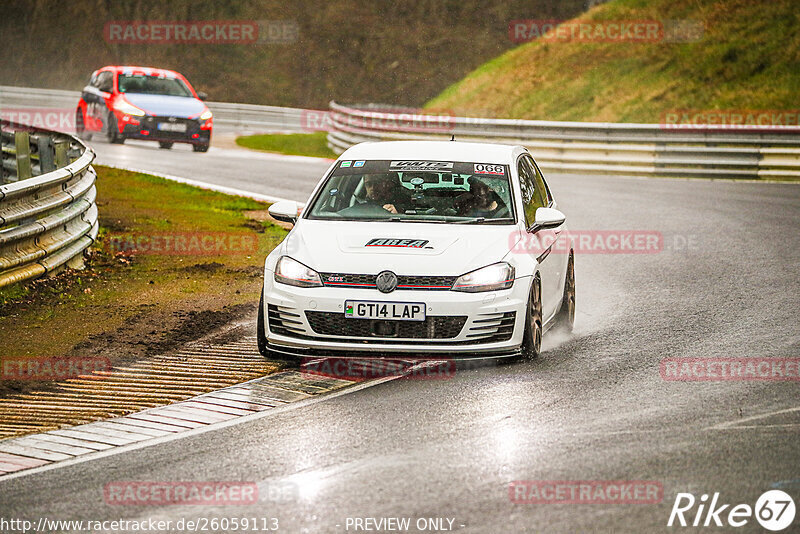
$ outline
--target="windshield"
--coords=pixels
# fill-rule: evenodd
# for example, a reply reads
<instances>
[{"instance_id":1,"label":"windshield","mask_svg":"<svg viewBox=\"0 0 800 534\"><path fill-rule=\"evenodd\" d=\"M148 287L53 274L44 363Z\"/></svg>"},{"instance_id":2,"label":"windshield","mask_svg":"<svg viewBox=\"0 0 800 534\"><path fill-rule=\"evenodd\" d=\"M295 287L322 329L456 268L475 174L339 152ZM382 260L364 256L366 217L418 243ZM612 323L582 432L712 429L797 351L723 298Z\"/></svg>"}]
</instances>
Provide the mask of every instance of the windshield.
<instances>
[{"instance_id":1,"label":"windshield","mask_svg":"<svg viewBox=\"0 0 800 534\"><path fill-rule=\"evenodd\" d=\"M138 74L119 74L119 91L122 93L134 93L189 97L194 97L191 91L181 79Z\"/></svg>"},{"instance_id":2,"label":"windshield","mask_svg":"<svg viewBox=\"0 0 800 534\"><path fill-rule=\"evenodd\" d=\"M307 217L311 219L350 220L381 220L401 222L429 222L491 224L512 224L515 219L507 165L467 162L364 160L346 160L337 162L336 168L314 198Z\"/></svg>"}]
</instances>

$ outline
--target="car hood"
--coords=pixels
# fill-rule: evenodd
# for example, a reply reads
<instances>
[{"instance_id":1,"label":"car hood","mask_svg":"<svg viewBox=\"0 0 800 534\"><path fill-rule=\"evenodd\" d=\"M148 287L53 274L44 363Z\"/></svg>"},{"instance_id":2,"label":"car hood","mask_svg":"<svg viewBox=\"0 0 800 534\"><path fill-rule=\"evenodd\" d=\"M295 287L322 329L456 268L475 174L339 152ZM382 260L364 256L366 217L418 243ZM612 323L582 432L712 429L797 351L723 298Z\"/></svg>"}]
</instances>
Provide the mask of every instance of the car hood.
<instances>
[{"instance_id":1,"label":"car hood","mask_svg":"<svg viewBox=\"0 0 800 534\"><path fill-rule=\"evenodd\" d=\"M282 245L282 253L290 256L320 272L371 274L386 270L405 275L431 275L454 276L503 260L520 238L518 227L510 225L473 225L323 221L301 219Z\"/></svg>"},{"instance_id":2,"label":"car hood","mask_svg":"<svg viewBox=\"0 0 800 534\"><path fill-rule=\"evenodd\" d=\"M138 107L151 115L160 116L168 116L182 118L187 118L196 116L203 112L205 105L202 101L193 97L187 97L130 93L125 93L124 98L133 105Z\"/></svg>"}]
</instances>

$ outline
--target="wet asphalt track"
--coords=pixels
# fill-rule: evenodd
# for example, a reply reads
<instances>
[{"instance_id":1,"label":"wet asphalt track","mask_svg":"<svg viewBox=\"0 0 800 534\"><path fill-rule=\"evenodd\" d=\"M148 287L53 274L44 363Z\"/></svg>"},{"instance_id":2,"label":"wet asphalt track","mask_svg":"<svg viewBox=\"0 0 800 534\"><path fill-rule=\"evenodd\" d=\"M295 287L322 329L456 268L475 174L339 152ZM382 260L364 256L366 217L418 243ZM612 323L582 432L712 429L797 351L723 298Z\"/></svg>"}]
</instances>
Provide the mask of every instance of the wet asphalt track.
<instances>
[{"instance_id":1,"label":"wet asphalt track","mask_svg":"<svg viewBox=\"0 0 800 534\"><path fill-rule=\"evenodd\" d=\"M344 532L349 517L454 517L453 529L465 532L649 532L694 530L665 527L676 492L719 493L722 503L751 504L767 489L782 488L800 504L800 411L770 413L800 407L799 382L665 382L659 374L659 360L668 357L799 357L800 345L797 312L800 307L800 186L789 185L562 175L548 179L571 230L624 229L660 231L664 237L665 251L651 254L583 254L576 257L578 312L574 338L545 341L545 351L537 361L460 370L448 380L397 380L227 428L10 480L0 480L0 517L76 519L170 519L210 517L279 517L281 532ZM208 155L97 143L98 162L146 168L302 201L329 163L287 161L212 148ZM103 502L103 486L110 481L250 481L262 484L296 483L298 494L282 503L263 499L250 506L110 506ZM664 485L662 504L512 504L507 485L516 480L652 480ZM752 517L746 527L723 531L763 532Z\"/></svg>"}]
</instances>

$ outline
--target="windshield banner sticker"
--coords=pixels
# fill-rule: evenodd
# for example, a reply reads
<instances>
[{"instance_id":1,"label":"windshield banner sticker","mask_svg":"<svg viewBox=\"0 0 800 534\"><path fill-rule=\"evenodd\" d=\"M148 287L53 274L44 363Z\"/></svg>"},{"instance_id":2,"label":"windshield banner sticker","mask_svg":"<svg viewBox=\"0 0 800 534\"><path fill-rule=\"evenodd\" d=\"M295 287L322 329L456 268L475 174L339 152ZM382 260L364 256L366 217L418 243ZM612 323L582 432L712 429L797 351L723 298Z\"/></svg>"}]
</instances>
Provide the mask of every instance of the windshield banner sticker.
<instances>
[{"instance_id":1,"label":"windshield banner sticker","mask_svg":"<svg viewBox=\"0 0 800 534\"><path fill-rule=\"evenodd\" d=\"M420 161L391 161L389 169L405 171L428 171L449 170L453 170L453 162Z\"/></svg>"}]
</instances>

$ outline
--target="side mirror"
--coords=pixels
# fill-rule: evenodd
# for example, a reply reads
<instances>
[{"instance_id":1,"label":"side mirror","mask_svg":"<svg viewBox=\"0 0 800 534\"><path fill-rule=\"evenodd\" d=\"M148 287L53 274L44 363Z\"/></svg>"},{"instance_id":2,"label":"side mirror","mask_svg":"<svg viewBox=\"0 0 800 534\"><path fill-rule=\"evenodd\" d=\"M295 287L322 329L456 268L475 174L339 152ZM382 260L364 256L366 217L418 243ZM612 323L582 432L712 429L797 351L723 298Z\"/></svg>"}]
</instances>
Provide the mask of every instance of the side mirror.
<instances>
[{"instance_id":1,"label":"side mirror","mask_svg":"<svg viewBox=\"0 0 800 534\"><path fill-rule=\"evenodd\" d=\"M566 216L561 211L551 208L541 207L536 210L534 223L528 231L535 232L542 229L555 228L565 223Z\"/></svg>"},{"instance_id":2,"label":"side mirror","mask_svg":"<svg viewBox=\"0 0 800 534\"><path fill-rule=\"evenodd\" d=\"M299 206L296 201L284 200L275 203L270 206L268 211L273 218L279 221L285 222L293 224L296 222L299 212Z\"/></svg>"},{"instance_id":3,"label":"side mirror","mask_svg":"<svg viewBox=\"0 0 800 534\"><path fill-rule=\"evenodd\" d=\"M208 94L202 91L198 91L197 93L198 97L201 101L206 101L208 98Z\"/></svg>"}]
</instances>

